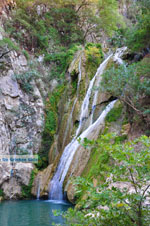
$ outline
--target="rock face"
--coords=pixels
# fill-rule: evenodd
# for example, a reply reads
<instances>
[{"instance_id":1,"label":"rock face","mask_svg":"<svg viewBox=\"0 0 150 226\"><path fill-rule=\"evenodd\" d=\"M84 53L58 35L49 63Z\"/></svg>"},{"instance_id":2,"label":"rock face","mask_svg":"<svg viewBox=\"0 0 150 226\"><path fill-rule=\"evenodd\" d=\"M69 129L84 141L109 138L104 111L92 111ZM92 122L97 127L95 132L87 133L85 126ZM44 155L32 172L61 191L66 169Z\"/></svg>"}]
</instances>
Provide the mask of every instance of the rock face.
<instances>
[{"instance_id":1,"label":"rock face","mask_svg":"<svg viewBox=\"0 0 150 226\"><path fill-rule=\"evenodd\" d=\"M45 169L41 172L40 171L34 180L33 186L32 189L32 195L38 198L41 197L48 197L49 189L48 184L49 186L49 181L52 176L52 169L53 165L52 164L50 165ZM39 196L39 197L36 196L40 195ZM39 195L38 193L39 191Z\"/></svg>"},{"instance_id":2,"label":"rock face","mask_svg":"<svg viewBox=\"0 0 150 226\"><path fill-rule=\"evenodd\" d=\"M124 52L127 48L119 48L114 55L112 54L103 61L98 68L96 73L90 81L90 83L86 82L85 70L82 69L81 65L84 65L84 59L83 57L84 53L79 55L80 56L78 61L74 60L71 66L70 74L78 76L76 94L71 103L72 103L67 119L63 125L58 131L57 137L59 137L61 129L62 127L63 131L62 140L67 137L68 144L65 148L61 156L59 163L57 162L58 166L56 167L56 171L54 176L50 183L50 196L54 199L56 198L61 199L62 196L57 196L58 192L64 190L67 194L68 198L72 203L74 200L74 188L70 182L70 178L74 177L81 176L83 172L86 168L92 151L83 147L78 140L78 137L82 141L86 138L92 140L96 140L100 134L104 131L105 127L105 119L110 110L114 108L116 100L104 93L98 89L95 91L93 87L99 86L104 71L110 63L118 64L122 63L121 57ZM50 151L50 158L53 152L55 157L61 150L62 146L58 147L61 143L56 139ZM71 123L72 127L72 137L69 136L68 129ZM86 95L81 94L84 99L79 99L78 93L83 93ZM78 105L78 112L74 118L74 113ZM68 140L73 137L72 141L69 144ZM81 84L84 84L88 84L87 88ZM76 126L76 121L79 123ZM83 90L83 86L84 88L84 93Z\"/></svg>"},{"instance_id":3,"label":"rock face","mask_svg":"<svg viewBox=\"0 0 150 226\"><path fill-rule=\"evenodd\" d=\"M0 155L23 154L33 154L38 152L41 142L41 134L43 130L44 118L44 107L43 100L41 96L40 92L36 85L33 79L32 83L33 91L34 92L30 93L23 91L20 85L17 81L14 75L20 73L24 73L29 70L26 58L21 54L10 50L7 45L2 46L4 47L0 47ZM6 198L16 198L21 196L21 185L28 185L30 178L31 171L33 170L33 165L29 163L17 163L13 165L9 163L0 163L0 186L3 190ZM11 175L12 169L16 171L16 174ZM3 36L2 32L1 34L2 38Z\"/></svg>"}]
</instances>

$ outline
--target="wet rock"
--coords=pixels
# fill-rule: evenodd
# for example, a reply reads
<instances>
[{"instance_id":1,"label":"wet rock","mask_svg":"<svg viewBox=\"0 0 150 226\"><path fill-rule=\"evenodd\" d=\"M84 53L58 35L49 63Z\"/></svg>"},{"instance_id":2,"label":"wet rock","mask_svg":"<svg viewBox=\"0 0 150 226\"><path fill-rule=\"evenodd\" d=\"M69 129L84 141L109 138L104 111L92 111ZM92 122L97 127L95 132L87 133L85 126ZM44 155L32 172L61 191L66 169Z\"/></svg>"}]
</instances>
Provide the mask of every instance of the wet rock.
<instances>
[{"instance_id":1,"label":"wet rock","mask_svg":"<svg viewBox=\"0 0 150 226\"><path fill-rule=\"evenodd\" d=\"M45 196L43 197L48 197L49 189L49 183L50 179L52 176L52 172L53 164L50 165L45 169L44 170L39 172L35 178L33 184L32 191L32 195L36 197L37 195L38 190L40 187L40 197Z\"/></svg>"}]
</instances>

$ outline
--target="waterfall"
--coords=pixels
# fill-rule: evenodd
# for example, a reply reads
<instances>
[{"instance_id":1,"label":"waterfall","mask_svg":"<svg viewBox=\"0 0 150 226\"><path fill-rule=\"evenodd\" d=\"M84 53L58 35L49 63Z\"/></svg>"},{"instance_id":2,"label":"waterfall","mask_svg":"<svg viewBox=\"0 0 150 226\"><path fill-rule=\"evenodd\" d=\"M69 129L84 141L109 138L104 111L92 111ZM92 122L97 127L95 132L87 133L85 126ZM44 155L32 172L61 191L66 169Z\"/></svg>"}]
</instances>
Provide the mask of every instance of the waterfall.
<instances>
[{"instance_id":1,"label":"waterfall","mask_svg":"<svg viewBox=\"0 0 150 226\"><path fill-rule=\"evenodd\" d=\"M37 200L41 199L40 198L40 181L38 182L37 195Z\"/></svg>"},{"instance_id":2,"label":"waterfall","mask_svg":"<svg viewBox=\"0 0 150 226\"><path fill-rule=\"evenodd\" d=\"M75 137L72 140L65 148L61 157L57 168L53 178L52 179L49 184L49 199L54 200L63 200L63 183L69 169L74 156L74 155L81 144L78 142L77 137L81 139L81 141L85 139L83 138L93 139L97 138L98 135L101 127L104 125L105 119L108 113L114 106L117 100L115 100L109 103L100 115L97 120L93 123L93 115L94 111L92 111L92 113L89 126L86 130L82 131L83 129L83 123L84 119L89 117L89 108L90 100L92 97L92 92L95 81L98 86L101 79L101 76L105 69L108 62L113 55L111 54L99 67L95 75L91 81L90 80L89 86L81 107L80 120L79 126L78 126ZM118 63L120 60L121 52L123 52L122 48L118 50L114 56L114 58ZM98 96L98 91L96 91L92 102L93 106L96 105L97 100ZM79 88L81 78L80 75L79 75L79 79L78 86ZM74 106L77 100L76 98L75 101L73 105L72 111L74 110ZM81 74L81 63L79 64L80 70L79 70ZM78 89L77 92L78 94Z\"/></svg>"},{"instance_id":3,"label":"waterfall","mask_svg":"<svg viewBox=\"0 0 150 226\"><path fill-rule=\"evenodd\" d=\"M60 160L58 167L54 176L50 184L49 189L50 187L49 199L54 200L63 200L63 191L62 193L63 184L65 177L68 171L73 158L76 151L80 145L76 138L73 138L73 139L65 148ZM85 130L80 136L81 140L84 140L84 138L93 139L97 134L95 133L99 133L99 131L98 126L99 128L101 124L102 126L104 123L105 118L108 113L113 107L116 101L117 100L113 101L105 108L105 109L96 121Z\"/></svg>"},{"instance_id":4,"label":"waterfall","mask_svg":"<svg viewBox=\"0 0 150 226\"><path fill-rule=\"evenodd\" d=\"M80 119L79 126L76 132L76 137L79 136L79 135L82 130L83 121L87 118L88 118L89 114L89 105L91 96L94 83L98 76L98 79L103 73L104 69L105 69L107 64L109 60L112 56L112 54L107 58L106 58L102 64L100 64L99 68L98 68L96 73L92 80L90 82L89 87L88 89L85 97L82 104L81 109ZM97 83L98 85L100 84L98 83Z\"/></svg>"}]
</instances>

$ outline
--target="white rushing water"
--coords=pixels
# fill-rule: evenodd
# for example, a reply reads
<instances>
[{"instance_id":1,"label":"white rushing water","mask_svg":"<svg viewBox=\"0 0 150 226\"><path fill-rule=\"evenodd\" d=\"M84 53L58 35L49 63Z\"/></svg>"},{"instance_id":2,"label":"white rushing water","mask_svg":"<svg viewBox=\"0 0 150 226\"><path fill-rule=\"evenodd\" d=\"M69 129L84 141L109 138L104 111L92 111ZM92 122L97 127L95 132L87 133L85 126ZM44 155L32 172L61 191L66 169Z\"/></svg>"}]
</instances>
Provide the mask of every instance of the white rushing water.
<instances>
[{"instance_id":1,"label":"white rushing water","mask_svg":"<svg viewBox=\"0 0 150 226\"><path fill-rule=\"evenodd\" d=\"M39 200L40 196L40 180L38 183L37 196L37 200Z\"/></svg>"},{"instance_id":2,"label":"white rushing water","mask_svg":"<svg viewBox=\"0 0 150 226\"><path fill-rule=\"evenodd\" d=\"M74 156L74 155L81 144L80 145L77 139L77 138L81 138L81 140L84 140L84 138L93 139L98 135L101 128L104 124L105 120L105 118L110 110L114 107L116 100L113 101L106 106L106 107L95 122L93 123L93 111L91 116L91 120L90 121L89 126L86 130L82 132L83 128L82 129L82 124L83 120L89 116L89 105L93 87L96 81L96 85L98 86L101 79L101 76L104 71L106 67L108 62L113 55L111 54L99 67L95 75L92 80L91 80L86 94L81 107L80 120L80 122L75 136L72 140L65 148L62 155L54 176L49 185L49 199L54 200L63 200L63 183L69 169ZM119 63L121 63L120 56L122 56L122 53L124 49L122 48L117 50L116 54L114 55L114 59ZM96 91L93 100L92 104L96 106L98 95L98 91ZM78 87L79 87L81 79L81 61L79 64L79 74ZM76 98L71 112L71 117L77 100ZM77 92L78 94L78 89Z\"/></svg>"},{"instance_id":3,"label":"white rushing water","mask_svg":"<svg viewBox=\"0 0 150 226\"><path fill-rule=\"evenodd\" d=\"M99 68L98 68L96 73L92 80L91 80L85 97L82 104L81 109L80 119L79 126L76 132L76 137L79 136L79 135L82 130L83 121L88 118L89 114L89 105L92 92L95 81L97 78L101 78L100 74L101 75L102 75L104 71L104 70L106 67L109 60L112 56L112 53L109 57L104 60L102 64L100 64ZM94 104L96 100L97 102L97 94L96 97L94 95ZM100 79L99 79L96 84L99 85Z\"/></svg>"}]
</instances>

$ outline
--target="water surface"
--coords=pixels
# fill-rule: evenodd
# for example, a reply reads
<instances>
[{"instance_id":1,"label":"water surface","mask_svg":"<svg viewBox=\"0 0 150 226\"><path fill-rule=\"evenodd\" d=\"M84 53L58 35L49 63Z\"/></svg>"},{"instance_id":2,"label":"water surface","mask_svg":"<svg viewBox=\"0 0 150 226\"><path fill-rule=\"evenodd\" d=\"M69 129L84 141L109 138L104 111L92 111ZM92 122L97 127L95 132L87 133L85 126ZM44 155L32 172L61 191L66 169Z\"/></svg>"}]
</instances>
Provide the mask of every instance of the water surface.
<instances>
[{"instance_id":1,"label":"water surface","mask_svg":"<svg viewBox=\"0 0 150 226\"><path fill-rule=\"evenodd\" d=\"M50 226L54 225L51 223L61 224L59 225L65 226L65 224L64 220L61 216L57 217L56 218L53 214L53 210L55 210L66 211L71 205L67 203L59 202L58 203L49 201L42 201L33 200L29 201L7 201L0 203L0 226Z\"/></svg>"}]
</instances>

